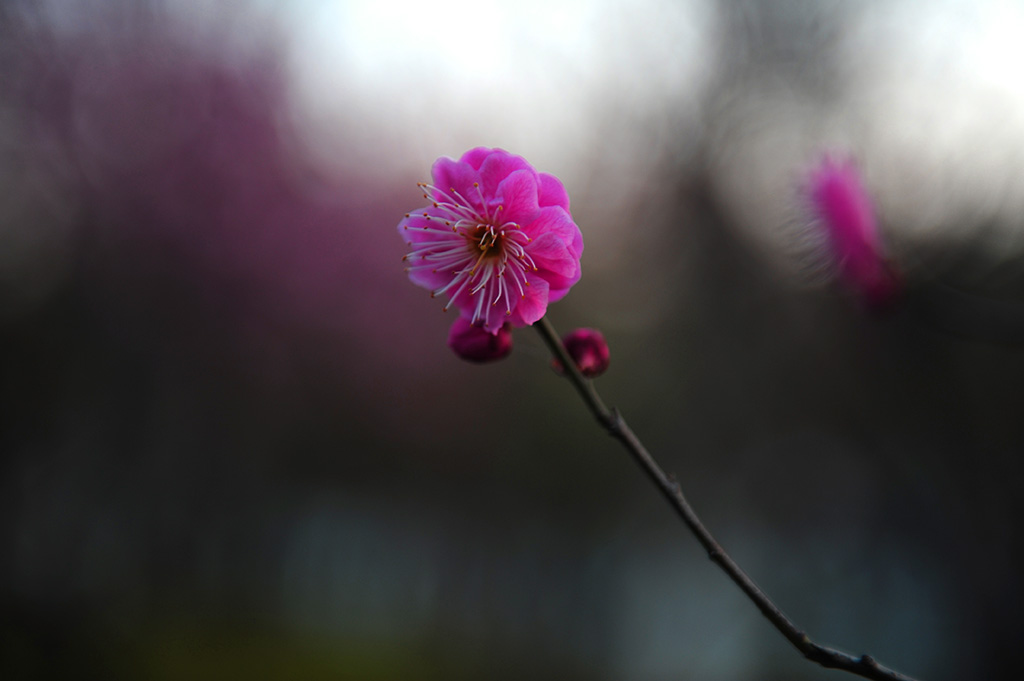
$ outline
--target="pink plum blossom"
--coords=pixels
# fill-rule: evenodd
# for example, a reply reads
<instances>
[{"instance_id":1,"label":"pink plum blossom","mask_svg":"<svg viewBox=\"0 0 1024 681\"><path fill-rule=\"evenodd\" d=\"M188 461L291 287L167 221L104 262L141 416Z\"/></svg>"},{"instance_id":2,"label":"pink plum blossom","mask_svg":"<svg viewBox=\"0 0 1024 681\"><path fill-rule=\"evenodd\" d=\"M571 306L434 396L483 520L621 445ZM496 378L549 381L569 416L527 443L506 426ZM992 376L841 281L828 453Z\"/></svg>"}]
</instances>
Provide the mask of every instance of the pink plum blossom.
<instances>
[{"instance_id":1,"label":"pink plum blossom","mask_svg":"<svg viewBox=\"0 0 1024 681\"><path fill-rule=\"evenodd\" d=\"M602 374L607 370L610 362L610 353L608 345L600 331L590 328L579 328L562 337L563 344L577 366L580 373L589 378L593 378ZM563 373L562 364L557 360L553 360L553 366L558 373Z\"/></svg>"},{"instance_id":2,"label":"pink plum blossom","mask_svg":"<svg viewBox=\"0 0 1024 681\"><path fill-rule=\"evenodd\" d=\"M872 201L863 183L860 172L854 162L848 159L837 160L826 156L807 174L806 193L816 225L824 231L829 251L841 278L872 307L883 307L892 301L899 289L898 280L886 261Z\"/></svg>"},{"instance_id":3,"label":"pink plum blossom","mask_svg":"<svg viewBox=\"0 0 1024 681\"><path fill-rule=\"evenodd\" d=\"M495 336L505 328L531 325L545 315L548 304L562 298L581 277L580 259L583 249L582 236L569 211L569 198L560 180L548 173L539 173L524 159L500 149L475 148L465 153L458 161L443 156L432 165L433 184L420 183L429 205L406 214L397 227L411 250L404 258L410 281L431 291L431 296L445 295L448 299L445 310L454 305L459 310L461 319Z\"/></svg>"},{"instance_id":4,"label":"pink plum blossom","mask_svg":"<svg viewBox=\"0 0 1024 681\"><path fill-rule=\"evenodd\" d=\"M512 351L512 336L507 324L502 326L496 334L491 334L481 327L471 324L469 320L459 317L452 326L449 334L448 345L460 358L471 362L484 363L498 360L504 358Z\"/></svg>"}]
</instances>

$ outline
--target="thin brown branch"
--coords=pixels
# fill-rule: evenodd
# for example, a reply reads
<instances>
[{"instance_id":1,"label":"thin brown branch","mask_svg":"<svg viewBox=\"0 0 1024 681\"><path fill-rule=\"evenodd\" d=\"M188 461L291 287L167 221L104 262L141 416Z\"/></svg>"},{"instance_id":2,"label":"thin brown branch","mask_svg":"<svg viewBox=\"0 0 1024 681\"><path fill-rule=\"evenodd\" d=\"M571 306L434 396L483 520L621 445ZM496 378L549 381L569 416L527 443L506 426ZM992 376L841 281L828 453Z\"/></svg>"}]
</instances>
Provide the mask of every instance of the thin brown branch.
<instances>
[{"instance_id":1,"label":"thin brown branch","mask_svg":"<svg viewBox=\"0 0 1024 681\"><path fill-rule=\"evenodd\" d=\"M840 669L875 681L914 681L913 678L883 666L868 654L856 656L815 643L793 623L732 559L704 526L687 500L674 477L666 474L629 427L619 412L606 406L590 381L581 374L549 321L545 317L534 324L549 349L565 369L565 374L600 424L627 449L705 549L710 557L753 602L782 635L808 659L828 668Z\"/></svg>"}]
</instances>

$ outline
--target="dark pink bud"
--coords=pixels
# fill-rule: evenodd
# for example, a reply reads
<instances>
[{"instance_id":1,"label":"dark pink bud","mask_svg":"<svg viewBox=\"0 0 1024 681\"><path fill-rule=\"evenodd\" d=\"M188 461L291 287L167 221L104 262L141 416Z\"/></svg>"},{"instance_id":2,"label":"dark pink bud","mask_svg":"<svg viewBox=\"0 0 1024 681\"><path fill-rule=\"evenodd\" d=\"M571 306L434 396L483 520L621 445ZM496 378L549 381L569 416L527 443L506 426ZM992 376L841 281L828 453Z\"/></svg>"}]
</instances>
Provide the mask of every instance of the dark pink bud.
<instances>
[{"instance_id":1,"label":"dark pink bud","mask_svg":"<svg viewBox=\"0 0 1024 681\"><path fill-rule=\"evenodd\" d=\"M600 331L589 328L583 328L572 331L562 338L563 342L569 354L575 362L580 373L589 378L597 377L605 372L609 366L610 354L608 345ZM557 372L562 373L561 363L555 360L552 365Z\"/></svg>"},{"instance_id":2,"label":"dark pink bud","mask_svg":"<svg viewBox=\"0 0 1024 681\"><path fill-rule=\"evenodd\" d=\"M448 346L462 359L473 362L482 363L499 360L508 355L512 348L512 338L508 323L500 327L492 334L480 326L475 326L467 319L460 317L454 322L449 333Z\"/></svg>"}]
</instances>

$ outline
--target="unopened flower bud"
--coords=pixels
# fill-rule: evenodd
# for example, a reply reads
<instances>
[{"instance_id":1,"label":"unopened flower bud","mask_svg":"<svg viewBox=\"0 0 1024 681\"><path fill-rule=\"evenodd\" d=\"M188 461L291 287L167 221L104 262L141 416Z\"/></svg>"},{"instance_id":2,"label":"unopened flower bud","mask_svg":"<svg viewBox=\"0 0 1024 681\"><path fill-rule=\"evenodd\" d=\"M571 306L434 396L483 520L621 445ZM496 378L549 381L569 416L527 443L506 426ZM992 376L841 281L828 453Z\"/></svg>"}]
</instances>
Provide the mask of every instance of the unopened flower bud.
<instances>
[{"instance_id":1,"label":"unopened flower bud","mask_svg":"<svg viewBox=\"0 0 1024 681\"><path fill-rule=\"evenodd\" d=\"M597 377L605 372L609 366L610 354L608 345L600 331L589 328L582 328L573 331L563 337L563 343L566 349L575 362L581 374L589 378ZM563 372L562 365L558 360L554 360L552 366L559 373Z\"/></svg>"},{"instance_id":2,"label":"unopened flower bud","mask_svg":"<svg viewBox=\"0 0 1024 681\"><path fill-rule=\"evenodd\" d=\"M473 325L469 320L459 317L453 324L449 333L448 346L461 358L470 362L484 363L498 360L503 358L509 354L512 348L512 338L508 323L500 327L492 334L480 326Z\"/></svg>"}]
</instances>

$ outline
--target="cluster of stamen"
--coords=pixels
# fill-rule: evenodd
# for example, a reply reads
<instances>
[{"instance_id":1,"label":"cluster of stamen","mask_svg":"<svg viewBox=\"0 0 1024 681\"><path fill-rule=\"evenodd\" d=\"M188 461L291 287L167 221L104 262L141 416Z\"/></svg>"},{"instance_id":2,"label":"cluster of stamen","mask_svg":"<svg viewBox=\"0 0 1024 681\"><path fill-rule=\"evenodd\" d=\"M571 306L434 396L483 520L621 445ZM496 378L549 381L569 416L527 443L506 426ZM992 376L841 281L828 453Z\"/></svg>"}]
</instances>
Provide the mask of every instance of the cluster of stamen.
<instances>
[{"instance_id":1,"label":"cluster of stamen","mask_svg":"<svg viewBox=\"0 0 1024 681\"><path fill-rule=\"evenodd\" d=\"M410 263L406 270L429 269L433 272L450 272L451 280L431 292L432 297L447 293L450 301L442 308L446 311L455 299L467 290L476 300L471 322L475 324L487 320L488 308L503 304L507 316L515 306L513 296L525 297L525 287L529 286L526 272L538 270L536 264L524 248L531 240L517 223L502 221L503 205L490 208L477 182L473 185L479 200L479 208L452 187L446 193L427 183L417 183L433 206L421 212L422 226L405 226L406 230L429 234L433 238L407 243L413 250L402 259ZM406 213L406 219L414 216Z\"/></svg>"}]
</instances>

